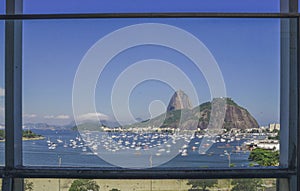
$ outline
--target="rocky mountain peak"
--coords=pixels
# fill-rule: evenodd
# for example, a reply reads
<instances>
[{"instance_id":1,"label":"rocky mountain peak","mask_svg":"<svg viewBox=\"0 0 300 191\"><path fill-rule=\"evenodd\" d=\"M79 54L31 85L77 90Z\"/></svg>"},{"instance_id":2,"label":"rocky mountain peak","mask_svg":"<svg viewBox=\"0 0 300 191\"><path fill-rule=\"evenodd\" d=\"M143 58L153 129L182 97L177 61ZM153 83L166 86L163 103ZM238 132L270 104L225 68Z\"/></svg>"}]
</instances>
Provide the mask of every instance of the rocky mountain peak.
<instances>
[{"instance_id":1,"label":"rocky mountain peak","mask_svg":"<svg viewBox=\"0 0 300 191\"><path fill-rule=\"evenodd\" d=\"M243 129L258 128L259 126L255 119L247 110L236 103L230 98L215 98L208 102L202 103L202 104L191 109L191 103L187 95L182 91L178 91L172 96L166 113L149 120L146 120L131 126L132 127L138 126L139 127L147 127L152 126L166 128L177 128L194 130L199 129L203 130L209 128L214 128L214 126L209 126L213 110L215 111L214 115L219 116L221 111L217 109L225 104L225 112L224 121L222 121L222 129L230 130L234 128L239 129ZM212 122L214 122L212 118Z\"/></svg>"},{"instance_id":2,"label":"rocky mountain peak","mask_svg":"<svg viewBox=\"0 0 300 191\"><path fill-rule=\"evenodd\" d=\"M167 112L176 110L187 109L192 109L192 105L190 100L187 94L186 94L181 90L179 90L175 92L171 98L169 104L167 108Z\"/></svg>"},{"instance_id":3,"label":"rocky mountain peak","mask_svg":"<svg viewBox=\"0 0 300 191\"><path fill-rule=\"evenodd\" d=\"M223 126L225 129L229 130L233 128L239 129L243 129L258 128L259 126L257 122L253 116L244 108L240 106L236 103L230 98L216 98L209 102L200 105L199 108L196 108L197 114L200 118L198 126L201 129L207 129L210 118L211 112L211 108L212 104L217 104L214 106L218 107L217 105L219 100L221 99L225 99L226 103L226 111Z\"/></svg>"}]
</instances>

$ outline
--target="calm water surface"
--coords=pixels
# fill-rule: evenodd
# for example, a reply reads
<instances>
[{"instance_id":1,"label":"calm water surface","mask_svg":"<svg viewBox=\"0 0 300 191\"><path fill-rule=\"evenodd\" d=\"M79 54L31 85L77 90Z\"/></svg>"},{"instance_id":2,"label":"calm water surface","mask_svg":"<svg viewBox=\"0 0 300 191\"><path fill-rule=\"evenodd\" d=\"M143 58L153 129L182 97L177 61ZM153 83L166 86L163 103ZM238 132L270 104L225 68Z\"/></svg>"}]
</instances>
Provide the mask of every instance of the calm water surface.
<instances>
[{"instance_id":1,"label":"calm water surface","mask_svg":"<svg viewBox=\"0 0 300 191\"><path fill-rule=\"evenodd\" d=\"M88 147L83 148L84 142L80 140L78 132L70 130L31 130L44 136L44 140L23 141L23 159L24 165L45 166L60 166L83 167L112 167L114 166L106 162L99 157L92 148ZM161 167L182 167L205 168L209 167L212 168L228 167L229 161L228 156L224 154L225 149L229 153L231 153L230 158L231 162L237 167L248 167L250 161L248 161L249 152L232 152L237 146L242 144L246 140L233 141L229 143L223 142L217 142L213 144L205 154L199 154L196 149L191 147L197 145L197 142L201 142L201 138L197 138L192 139L187 148L187 156L181 156L180 153L170 161L160 166ZM4 165L4 143L0 142L0 164ZM56 143L56 147L49 149L48 141ZM123 160L130 162L132 156L128 155L129 156L122 156ZM78 141L77 142L75 147L70 140ZM56 140L61 140L60 143ZM80 146L80 141L83 144Z\"/></svg>"}]
</instances>

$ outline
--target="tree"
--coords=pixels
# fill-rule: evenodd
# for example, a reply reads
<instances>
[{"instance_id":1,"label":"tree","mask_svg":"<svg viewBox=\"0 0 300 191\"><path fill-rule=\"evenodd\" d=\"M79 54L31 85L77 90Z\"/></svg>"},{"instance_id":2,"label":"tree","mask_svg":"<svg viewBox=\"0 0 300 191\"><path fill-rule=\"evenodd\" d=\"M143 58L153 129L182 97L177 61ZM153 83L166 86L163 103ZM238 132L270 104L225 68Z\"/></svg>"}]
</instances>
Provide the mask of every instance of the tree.
<instances>
[{"instance_id":1,"label":"tree","mask_svg":"<svg viewBox=\"0 0 300 191\"><path fill-rule=\"evenodd\" d=\"M109 191L121 191L118 189L114 188Z\"/></svg>"},{"instance_id":2,"label":"tree","mask_svg":"<svg viewBox=\"0 0 300 191\"><path fill-rule=\"evenodd\" d=\"M187 184L188 185L192 185L192 188L188 190L190 191L208 191L207 187L213 187L216 183L217 185L217 180L213 179L201 179L197 180L189 180Z\"/></svg>"},{"instance_id":3,"label":"tree","mask_svg":"<svg viewBox=\"0 0 300 191\"><path fill-rule=\"evenodd\" d=\"M264 166L275 166L279 164L279 151L275 151L262 149L261 148L257 148L250 152L249 159L250 159L258 163L259 165Z\"/></svg>"},{"instance_id":4,"label":"tree","mask_svg":"<svg viewBox=\"0 0 300 191\"><path fill-rule=\"evenodd\" d=\"M76 179L78 180L74 180L69 189L69 191L99 191L100 186L94 181L89 179Z\"/></svg>"},{"instance_id":5,"label":"tree","mask_svg":"<svg viewBox=\"0 0 300 191\"><path fill-rule=\"evenodd\" d=\"M0 132L0 140L3 140L5 137L5 131L1 129Z\"/></svg>"},{"instance_id":6,"label":"tree","mask_svg":"<svg viewBox=\"0 0 300 191\"><path fill-rule=\"evenodd\" d=\"M33 191L33 182L28 181L30 180L25 180L25 191Z\"/></svg>"},{"instance_id":7,"label":"tree","mask_svg":"<svg viewBox=\"0 0 300 191\"><path fill-rule=\"evenodd\" d=\"M260 189L262 186L262 181L259 179L234 179L232 182L233 187L231 191L256 191L260 190Z\"/></svg>"}]
</instances>

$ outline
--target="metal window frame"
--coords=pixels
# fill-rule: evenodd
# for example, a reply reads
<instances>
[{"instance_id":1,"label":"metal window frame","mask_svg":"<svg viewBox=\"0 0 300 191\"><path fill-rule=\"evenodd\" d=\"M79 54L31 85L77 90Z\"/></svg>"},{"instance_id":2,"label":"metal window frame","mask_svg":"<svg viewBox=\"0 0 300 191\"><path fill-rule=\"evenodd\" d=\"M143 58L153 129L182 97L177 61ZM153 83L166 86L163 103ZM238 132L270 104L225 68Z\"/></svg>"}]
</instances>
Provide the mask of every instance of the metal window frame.
<instances>
[{"instance_id":1,"label":"metal window frame","mask_svg":"<svg viewBox=\"0 0 300 191\"><path fill-rule=\"evenodd\" d=\"M241 13L194 13L196 12L190 13L178 12L162 13L156 12L158 13L96 13L74 14L13 14L9 15L5 14L0 16L0 20L28 20L61 19L102 19L123 18L298 18L300 13Z\"/></svg>"},{"instance_id":2,"label":"metal window frame","mask_svg":"<svg viewBox=\"0 0 300 191\"><path fill-rule=\"evenodd\" d=\"M6 126L5 130L7 138L5 142L5 166L0 168L0 172L3 179L2 191L15 191L23 190L23 178L90 178L113 179L163 179L234 178L282 178L278 183L278 190L282 191L291 190L299 190L300 186L299 165L300 150L298 145L300 145L299 132L299 83L300 69L299 65L300 55L299 47L300 45L299 24L300 16L298 12L298 0L281 0L281 13L147 13L95 14L22 14L22 0L6 0L6 14L0 16L0 20L5 20L5 99L5 120ZM204 169L174 168L139 170L112 168L92 168L76 167L72 168L60 167L35 167L23 166L22 161L22 61L22 21L29 19L92 19L94 18L163 18L290 18L288 22L281 22L281 107L281 123L286 124L289 128L281 134L281 140L287 140L281 143L281 162L283 166L279 168L241 169Z\"/></svg>"}]
</instances>

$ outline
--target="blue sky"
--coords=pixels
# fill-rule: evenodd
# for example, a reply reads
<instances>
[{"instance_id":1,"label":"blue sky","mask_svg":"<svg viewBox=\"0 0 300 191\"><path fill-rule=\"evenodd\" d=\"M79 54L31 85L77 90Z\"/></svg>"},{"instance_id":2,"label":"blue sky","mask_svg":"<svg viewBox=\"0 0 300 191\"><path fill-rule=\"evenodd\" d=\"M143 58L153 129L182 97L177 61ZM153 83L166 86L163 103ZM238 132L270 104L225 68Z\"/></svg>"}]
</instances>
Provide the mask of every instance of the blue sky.
<instances>
[{"instance_id":1,"label":"blue sky","mask_svg":"<svg viewBox=\"0 0 300 191\"><path fill-rule=\"evenodd\" d=\"M85 1L79 0L72 0L71 2L67 0L46 0L42 1L38 0L24 0L24 13L64 13L103 12L187 12L185 11L192 12L202 11L209 12L217 12L215 11L224 12L279 12L279 0L242 0L244 1L236 0L184 0L186 1L178 0L106 0L101 1L97 0L89 0Z\"/></svg>"},{"instance_id":2,"label":"blue sky","mask_svg":"<svg viewBox=\"0 0 300 191\"><path fill-rule=\"evenodd\" d=\"M279 20L274 19L149 19L92 19L94 20L24 21L24 117L24 121L43 122L62 124L69 123L72 119L72 90L74 77L79 64L88 49L105 35L116 30L129 25L141 23L162 23L178 27L189 32L202 41L214 56L222 72L225 82L228 97L232 97L236 102L250 111L262 126L271 122L278 122L279 102ZM238 1L234 0L222 1L193 1L189 4L181 1L160 1L159 6L149 1L133 1L120 3L116 1L90 1L78 6L79 1L74 0L71 4L66 1L41 1L32 0L24 2L24 13L84 12L132 12L197 11L219 11L264 12L268 11L275 12L279 10L279 2L270 0L263 1ZM125 51L113 58L99 78L96 91L96 111L111 116L113 112L110 105L110 94L113 83L122 71L135 62L145 59L160 59L168 61L182 70L192 81L199 97L199 103L211 100L208 85L202 73L196 69L191 61L183 55L166 47L146 45L132 48ZM157 81L147 81L135 87L130 97L131 111L135 117L149 118L148 106L154 100L160 100L167 104L174 91L169 86ZM3 71L3 43L0 43L0 70ZM3 42L3 22L0 21L0 42ZM0 78L0 88L4 87L3 78ZM3 95L0 99L3 107Z\"/></svg>"}]
</instances>

